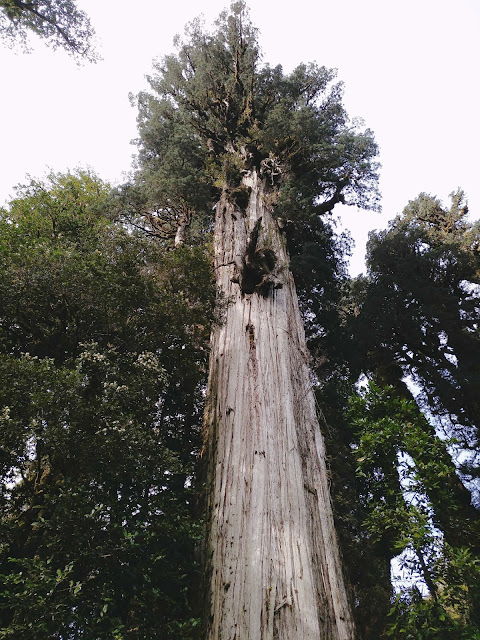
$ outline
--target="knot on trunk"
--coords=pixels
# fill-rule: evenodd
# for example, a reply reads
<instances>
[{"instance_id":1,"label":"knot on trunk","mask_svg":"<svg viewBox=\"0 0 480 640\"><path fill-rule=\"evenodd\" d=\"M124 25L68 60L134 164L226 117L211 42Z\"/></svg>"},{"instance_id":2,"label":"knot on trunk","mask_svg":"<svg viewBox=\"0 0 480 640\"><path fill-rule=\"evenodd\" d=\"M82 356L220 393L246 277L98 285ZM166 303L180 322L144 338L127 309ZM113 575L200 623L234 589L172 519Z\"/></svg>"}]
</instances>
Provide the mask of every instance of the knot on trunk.
<instances>
[{"instance_id":1,"label":"knot on trunk","mask_svg":"<svg viewBox=\"0 0 480 640\"><path fill-rule=\"evenodd\" d=\"M278 277L278 261L277 256L272 248L263 246L259 246L259 233L262 221L261 216L256 222L248 240L244 256L236 265L236 272L233 281L238 282L243 294L252 294L256 292L266 297L273 288L280 288L284 285Z\"/></svg>"}]
</instances>

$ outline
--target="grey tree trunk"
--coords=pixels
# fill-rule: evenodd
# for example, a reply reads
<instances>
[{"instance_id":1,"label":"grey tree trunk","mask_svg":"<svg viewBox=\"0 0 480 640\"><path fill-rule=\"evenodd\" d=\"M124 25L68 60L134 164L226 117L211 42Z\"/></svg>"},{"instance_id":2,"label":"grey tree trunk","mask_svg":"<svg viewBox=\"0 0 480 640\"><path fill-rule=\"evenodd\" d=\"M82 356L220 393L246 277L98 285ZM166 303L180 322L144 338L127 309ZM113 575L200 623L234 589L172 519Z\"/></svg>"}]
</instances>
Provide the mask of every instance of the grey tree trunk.
<instances>
[{"instance_id":1,"label":"grey tree trunk","mask_svg":"<svg viewBox=\"0 0 480 640\"><path fill-rule=\"evenodd\" d=\"M215 233L215 266L218 285L228 301L223 320L213 331L205 423L205 450L208 457L210 598L209 640L353 640L353 623L343 578L341 562L333 520L323 438L320 431L311 384L303 326L283 235L267 204L271 196L265 180L251 171L242 181L249 194L246 210L242 210L225 191L217 206Z\"/></svg>"}]
</instances>

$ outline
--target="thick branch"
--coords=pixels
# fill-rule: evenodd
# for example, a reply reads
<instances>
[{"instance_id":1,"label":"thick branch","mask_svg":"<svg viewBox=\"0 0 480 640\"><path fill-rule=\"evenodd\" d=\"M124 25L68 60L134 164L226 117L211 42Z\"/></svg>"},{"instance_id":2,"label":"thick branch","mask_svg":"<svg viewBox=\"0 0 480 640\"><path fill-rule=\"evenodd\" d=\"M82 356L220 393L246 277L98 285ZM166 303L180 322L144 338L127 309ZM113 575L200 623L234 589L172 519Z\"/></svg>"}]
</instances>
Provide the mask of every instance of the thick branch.
<instances>
[{"instance_id":1,"label":"thick branch","mask_svg":"<svg viewBox=\"0 0 480 640\"><path fill-rule=\"evenodd\" d=\"M345 199L342 193L343 189L347 186L349 182L348 178L341 180L337 183L334 195L328 200L320 204L315 207L315 211L320 215L331 212L336 204L340 203L343 204L345 203Z\"/></svg>"}]
</instances>

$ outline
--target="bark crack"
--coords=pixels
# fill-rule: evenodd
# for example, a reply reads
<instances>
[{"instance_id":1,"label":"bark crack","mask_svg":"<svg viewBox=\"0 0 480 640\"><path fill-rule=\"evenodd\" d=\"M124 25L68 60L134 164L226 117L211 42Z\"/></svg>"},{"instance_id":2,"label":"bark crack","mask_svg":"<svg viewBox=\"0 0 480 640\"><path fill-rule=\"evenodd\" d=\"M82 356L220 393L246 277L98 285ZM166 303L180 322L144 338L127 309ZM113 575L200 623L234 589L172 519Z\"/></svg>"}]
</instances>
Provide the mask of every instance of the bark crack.
<instances>
[{"instance_id":1,"label":"bark crack","mask_svg":"<svg viewBox=\"0 0 480 640\"><path fill-rule=\"evenodd\" d=\"M307 352L293 279L289 270L285 239L263 196L268 186L252 172L248 184L252 187L245 215L241 215L225 194L217 207L215 238L215 265L228 268L216 270L217 284L229 302L223 322L215 326L213 332L205 420L208 457L208 498L210 530L208 540L210 555L209 593L211 616L206 637L210 640L352 640L354 632L344 585L329 496L324 447L315 411L315 400L309 375Z\"/></svg>"}]
</instances>

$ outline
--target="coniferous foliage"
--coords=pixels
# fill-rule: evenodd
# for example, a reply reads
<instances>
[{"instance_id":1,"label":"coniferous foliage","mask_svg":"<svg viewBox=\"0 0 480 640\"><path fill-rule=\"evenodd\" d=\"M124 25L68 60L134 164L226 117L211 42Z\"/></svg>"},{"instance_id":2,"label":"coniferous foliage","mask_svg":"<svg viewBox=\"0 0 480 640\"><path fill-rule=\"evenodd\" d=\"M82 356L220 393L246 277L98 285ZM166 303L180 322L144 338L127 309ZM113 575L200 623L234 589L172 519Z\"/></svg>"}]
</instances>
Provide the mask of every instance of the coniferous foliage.
<instances>
[{"instance_id":1,"label":"coniferous foliage","mask_svg":"<svg viewBox=\"0 0 480 640\"><path fill-rule=\"evenodd\" d=\"M478 256L479 226L467 220L467 206L462 192L452 193L452 206L446 210L436 198L422 194L407 206L402 216L393 221L389 230L371 236L368 251L368 260L371 282L368 286L362 312L363 322L370 328L362 333L365 337L366 367L384 371L385 382L392 383L387 377L409 374L420 387L423 406L442 418L447 435L456 437L465 449L478 450L478 426L480 422L480 408L477 390L480 379L479 289L480 265Z\"/></svg>"},{"instance_id":2,"label":"coniferous foliage","mask_svg":"<svg viewBox=\"0 0 480 640\"><path fill-rule=\"evenodd\" d=\"M359 523L376 547L381 546L388 561L401 552L401 561L411 576L411 586L401 586L387 626L392 637L414 637L421 631L423 638L474 637L479 633L478 574L480 513L478 509L478 403L475 383L478 378L478 272L478 225L468 221L463 192L453 193L451 209L445 209L437 199L421 193L386 230L371 235L368 250L369 275L352 282L346 324L357 338L356 354L351 362L358 375L361 371L374 383L366 393L354 396L349 415L352 447L357 458L357 483L363 511ZM415 580L424 586L418 590ZM412 386L417 390L413 401Z\"/></svg>"},{"instance_id":3,"label":"coniferous foliage","mask_svg":"<svg viewBox=\"0 0 480 640\"><path fill-rule=\"evenodd\" d=\"M372 133L351 123L342 104L342 85L334 82L336 72L314 64L301 65L289 75L284 74L281 66L262 65L256 30L249 21L244 3L236 2L218 18L215 33L208 33L197 19L186 28L186 41L176 40L178 53L167 56L155 66L155 73L149 79L153 92L138 95L139 149L137 183L142 184L161 213L173 206L183 204L196 211L211 208L217 199L222 182L225 178L239 198L241 176L251 167L255 167L281 187L277 213L289 219L307 218L330 211L339 202L373 208L378 207L376 147Z\"/></svg>"}]
</instances>

